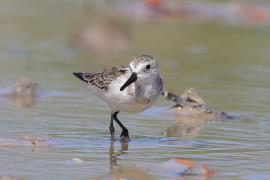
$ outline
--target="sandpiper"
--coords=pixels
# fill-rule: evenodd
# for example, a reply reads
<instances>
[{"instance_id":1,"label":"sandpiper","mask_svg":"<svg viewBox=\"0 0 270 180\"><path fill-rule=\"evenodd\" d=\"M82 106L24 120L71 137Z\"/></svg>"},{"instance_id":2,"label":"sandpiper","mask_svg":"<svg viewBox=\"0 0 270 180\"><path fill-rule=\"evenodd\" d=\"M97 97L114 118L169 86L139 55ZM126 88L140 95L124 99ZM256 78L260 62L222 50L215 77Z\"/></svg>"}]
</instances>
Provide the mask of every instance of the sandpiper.
<instances>
[{"instance_id":1,"label":"sandpiper","mask_svg":"<svg viewBox=\"0 0 270 180\"><path fill-rule=\"evenodd\" d=\"M121 141L129 141L129 135L128 130L119 120L117 116L120 111L125 112L139 112L144 110L152 106L155 101L162 91L163 87L163 83L162 78L160 74L159 68L155 58L149 55L143 55L136 57L130 62L129 66L119 66L106 69L98 73L86 73L78 72L72 73L81 80L87 83L92 93L106 102L106 104L110 107L111 111L111 115L110 124L109 128L112 140L114 140L114 130L113 121L114 119L122 129L121 137Z\"/></svg>"}]
</instances>

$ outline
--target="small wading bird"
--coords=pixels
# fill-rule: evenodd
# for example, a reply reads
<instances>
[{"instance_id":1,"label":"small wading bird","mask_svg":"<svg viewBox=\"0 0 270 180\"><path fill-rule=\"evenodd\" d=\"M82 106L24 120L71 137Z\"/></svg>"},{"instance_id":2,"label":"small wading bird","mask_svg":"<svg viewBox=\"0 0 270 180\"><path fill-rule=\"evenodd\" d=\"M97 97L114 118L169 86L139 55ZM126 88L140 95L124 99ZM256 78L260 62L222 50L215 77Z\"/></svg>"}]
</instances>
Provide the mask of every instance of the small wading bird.
<instances>
[{"instance_id":1,"label":"small wading bird","mask_svg":"<svg viewBox=\"0 0 270 180\"><path fill-rule=\"evenodd\" d=\"M115 130L113 124L114 119L122 129L121 137L121 141L129 141L129 135L128 130L119 120L117 116L120 111L129 112L139 112L144 110L152 106L155 101L162 91L163 87L163 83L162 78L160 74L159 68L155 58L149 55L143 55L136 57L130 62L129 66L119 66L106 69L98 73L86 73L78 72L72 73L77 77L84 82L88 83L90 90L93 94L105 101L111 110L111 117L109 129L110 131L112 141L115 139L114 134Z\"/></svg>"}]
</instances>

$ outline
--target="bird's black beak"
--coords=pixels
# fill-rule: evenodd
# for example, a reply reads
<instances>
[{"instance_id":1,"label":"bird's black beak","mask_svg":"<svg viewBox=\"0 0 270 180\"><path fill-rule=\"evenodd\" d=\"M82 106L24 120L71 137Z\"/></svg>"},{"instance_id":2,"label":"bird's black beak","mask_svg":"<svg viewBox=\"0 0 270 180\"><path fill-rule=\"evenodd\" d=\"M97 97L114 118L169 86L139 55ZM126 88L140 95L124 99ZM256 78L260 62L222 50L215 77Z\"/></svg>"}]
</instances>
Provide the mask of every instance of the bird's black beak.
<instances>
[{"instance_id":1,"label":"bird's black beak","mask_svg":"<svg viewBox=\"0 0 270 180\"><path fill-rule=\"evenodd\" d=\"M137 80L137 75L134 71L129 78L122 86L120 89L120 91L122 91L131 84Z\"/></svg>"}]
</instances>

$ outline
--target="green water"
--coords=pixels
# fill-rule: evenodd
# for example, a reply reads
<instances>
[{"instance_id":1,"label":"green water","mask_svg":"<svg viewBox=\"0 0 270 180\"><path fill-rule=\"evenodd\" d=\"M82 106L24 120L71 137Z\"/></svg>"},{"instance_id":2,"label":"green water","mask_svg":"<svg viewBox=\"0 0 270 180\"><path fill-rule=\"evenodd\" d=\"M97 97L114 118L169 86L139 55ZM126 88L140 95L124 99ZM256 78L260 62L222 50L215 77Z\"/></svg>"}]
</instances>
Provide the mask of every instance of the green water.
<instances>
[{"instance_id":1,"label":"green water","mask_svg":"<svg viewBox=\"0 0 270 180\"><path fill-rule=\"evenodd\" d=\"M230 26L217 23L193 23L185 21L126 23L131 29L131 40L132 50L124 54L115 54L111 56L96 56L74 48L71 44L73 34L80 28L91 13L87 12L89 5L86 1L49 1L14 0L0 2L0 87L6 87L14 83L18 77L24 76L29 77L39 84L41 88L48 93L57 92L63 95L39 100L34 107L23 109L17 107L7 99L0 98L0 137L20 137L25 134L48 135L51 147L36 151L31 148L0 148L0 175L13 175L17 177L28 179L92 179L99 176L107 176L110 171L110 144L109 127L110 110L103 102L90 95L85 85L72 76L72 72L77 71L95 72L106 67L115 65L126 64L136 55L144 53L152 54L158 59L161 71L164 78L165 89L181 94L184 90L190 87L197 89L204 99L216 109L232 113L241 117L235 120L205 124L197 136L191 138L181 137L163 138L162 133L174 123L173 118L153 113L158 108L165 109L174 104L161 99L150 109L145 112L134 114L121 113L119 117L130 131L131 140L127 148L122 149L119 141L120 129L116 128L117 138L114 149L117 154L117 166L132 166L139 162L163 162L175 157L203 163L215 171L214 179L257 179L269 177L270 157L270 112L270 78L270 26L253 27L249 26ZM78 165L73 162L71 158L80 158L84 162Z\"/></svg>"}]
</instances>

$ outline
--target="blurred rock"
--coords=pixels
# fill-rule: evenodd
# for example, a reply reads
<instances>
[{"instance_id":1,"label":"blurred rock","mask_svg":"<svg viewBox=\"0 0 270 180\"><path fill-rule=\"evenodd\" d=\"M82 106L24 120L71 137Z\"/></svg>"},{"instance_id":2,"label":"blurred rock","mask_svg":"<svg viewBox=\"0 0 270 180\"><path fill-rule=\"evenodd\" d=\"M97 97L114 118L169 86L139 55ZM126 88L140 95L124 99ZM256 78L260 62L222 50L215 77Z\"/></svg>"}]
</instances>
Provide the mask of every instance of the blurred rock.
<instances>
[{"instance_id":1,"label":"blurred rock","mask_svg":"<svg viewBox=\"0 0 270 180\"><path fill-rule=\"evenodd\" d=\"M37 83L31 82L33 81L29 78L23 77L16 81L15 86L8 92L5 95L12 98L21 97L34 97L38 94L36 92L38 87Z\"/></svg>"},{"instance_id":2,"label":"blurred rock","mask_svg":"<svg viewBox=\"0 0 270 180\"><path fill-rule=\"evenodd\" d=\"M112 54L123 53L130 51L131 47L131 29L128 25L117 20L112 18L104 18L102 19L91 19L87 22L85 24L76 34L74 40L74 45L79 48L87 52L100 56L104 56Z\"/></svg>"},{"instance_id":3,"label":"blurred rock","mask_svg":"<svg viewBox=\"0 0 270 180\"><path fill-rule=\"evenodd\" d=\"M177 158L178 159L171 159L167 161L159 163L138 163L137 166L139 169L143 169L144 171L158 174L165 177L172 178L179 178L192 177L198 179L208 179L209 177L214 175L214 172L207 167L206 165L186 160Z\"/></svg>"},{"instance_id":4,"label":"blurred rock","mask_svg":"<svg viewBox=\"0 0 270 180\"><path fill-rule=\"evenodd\" d=\"M0 148L3 147L7 148L22 147L48 147L48 143L47 142L48 138L36 136L30 135L26 135L21 138L12 138L0 137Z\"/></svg>"},{"instance_id":5,"label":"blurred rock","mask_svg":"<svg viewBox=\"0 0 270 180\"><path fill-rule=\"evenodd\" d=\"M205 123L210 122L214 122L226 120L228 118L232 119L226 114L228 113L213 110L210 106L206 104L204 100L201 98L196 90L192 88L188 88L190 89L185 90L181 96L178 96L170 92L165 92L164 95L167 98L177 103L170 110L170 112L173 116L175 120L174 124L164 132L164 136L189 137L193 137L198 135L201 129Z\"/></svg>"},{"instance_id":6,"label":"blurred rock","mask_svg":"<svg viewBox=\"0 0 270 180\"><path fill-rule=\"evenodd\" d=\"M18 107L21 108L27 108L32 107L35 105L37 96L38 96L38 84L33 82L32 81L30 78L23 77L19 79L18 79L13 87L0 90L0 95L1 95L8 98L11 101Z\"/></svg>"},{"instance_id":7,"label":"blurred rock","mask_svg":"<svg viewBox=\"0 0 270 180\"><path fill-rule=\"evenodd\" d=\"M18 178L15 176L0 176L0 180L19 180L22 178Z\"/></svg>"},{"instance_id":8,"label":"blurred rock","mask_svg":"<svg viewBox=\"0 0 270 180\"><path fill-rule=\"evenodd\" d=\"M114 9L114 14L118 14L118 16L122 16L127 17L136 21L162 20L166 20L175 19L181 20L181 19L194 22L214 22L232 25L251 25L270 24L270 5L265 3L266 4L253 3L233 2L235 1L227 2L219 2L193 1L180 2L157 0L144 0L134 3L130 3L125 6L121 6Z\"/></svg>"}]
</instances>

